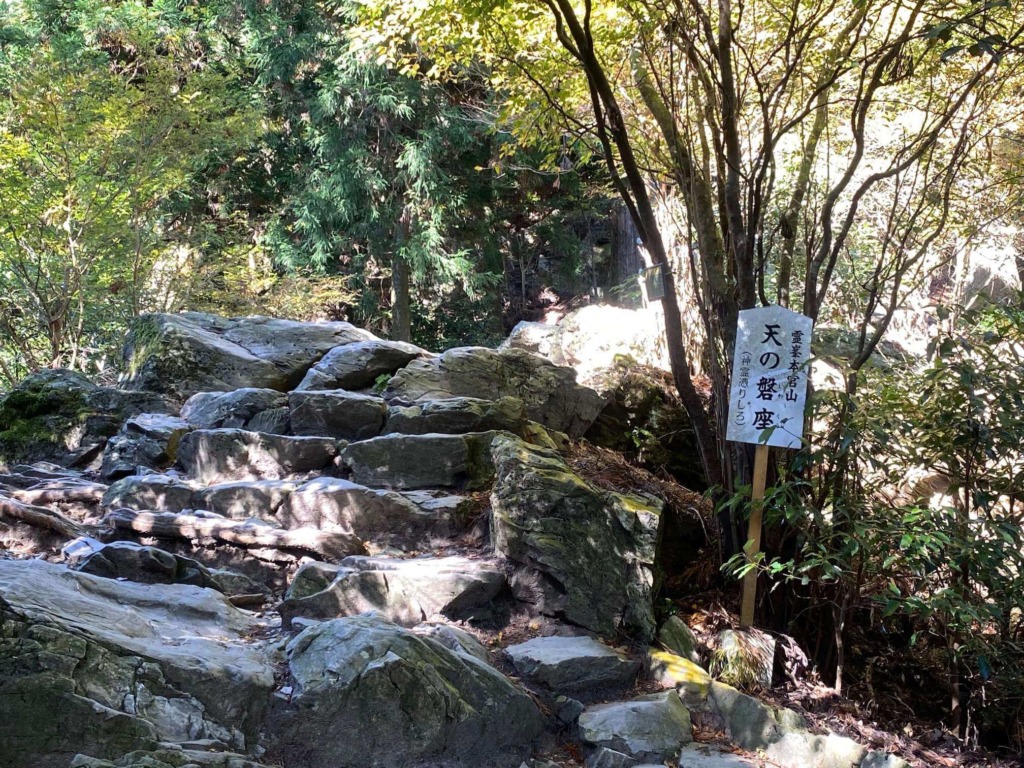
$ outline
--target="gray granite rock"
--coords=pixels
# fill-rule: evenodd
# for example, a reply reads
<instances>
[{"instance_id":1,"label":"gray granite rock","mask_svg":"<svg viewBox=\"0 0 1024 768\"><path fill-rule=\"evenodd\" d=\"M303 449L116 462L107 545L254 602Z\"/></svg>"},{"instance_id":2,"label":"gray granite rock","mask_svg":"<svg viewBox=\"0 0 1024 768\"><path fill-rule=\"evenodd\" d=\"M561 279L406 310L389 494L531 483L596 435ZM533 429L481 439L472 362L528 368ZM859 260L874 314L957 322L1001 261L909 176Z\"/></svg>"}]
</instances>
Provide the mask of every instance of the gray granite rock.
<instances>
[{"instance_id":1,"label":"gray granite rock","mask_svg":"<svg viewBox=\"0 0 1024 768\"><path fill-rule=\"evenodd\" d=\"M543 358L518 349L495 350L479 347L449 349L438 357L413 361L393 377L384 392L384 397L395 405L408 405L447 398L464 397L493 400L505 397L516 397L523 401L528 418L550 428L578 437L582 435L599 414L604 404L603 398L592 390L577 384L573 369L556 366Z\"/></svg>"},{"instance_id":2,"label":"gray granite rock","mask_svg":"<svg viewBox=\"0 0 1024 768\"><path fill-rule=\"evenodd\" d=\"M199 392L188 399L182 407L181 417L198 429L236 428L278 434L286 434L288 426L288 399L284 393L272 389L247 387L225 392Z\"/></svg>"},{"instance_id":3,"label":"gray granite rock","mask_svg":"<svg viewBox=\"0 0 1024 768\"><path fill-rule=\"evenodd\" d=\"M193 487L179 478L154 473L143 475L134 475L122 478L111 485L104 494L101 503L105 508L127 508L137 510L150 510L176 512L192 508Z\"/></svg>"},{"instance_id":4,"label":"gray granite rock","mask_svg":"<svg viewBox=\"0 0 1024 768\"><path fill-rule=\"evenodd\" d=\"M307 372L296 390L330 390L335 389L358 390L373 386L379 377L392 375L413 360L422 357L428 357L429 353L414 345L403 342L385 340L357 341L331 350Z\"/></svg>"},{"instance_id":5,"label":"gray granite rock","mask_svg":"<svg viewBox=\"0 0 1024 768\"><path fill-rule=\"evenodd\" d=\"M688 712L674 692L664 692L640 697L636 699L591 706L578 718L581 740L595 747L605 747L627 755L639 761L662 762L675 759L683 747L692 741L690 717Z\"/></svg>"},{"instance_id":6,"label":"gray granite rock","mask_svg":"<svg viewBox=\"0 0 1024 768\"><path fill-rule=\"evenodd\" d=\"M446 618L465 618L479 611L501 593L506 583L504 573L492 563L455 556L439 558L428 557L405 560L356 556L343 559L335 581L322 591L295 599L288 598L280 604L279 611L286 626L296 616L323 619L374 611L386 619L410 627L425 621Z\"/></svg>"},{"instance_id":7,"label":"gray granite rock","mask_svg":"<svg viewBox=\"0 0 1024 768\"><path fill-rule=\"evenodd\" d=\"M571 471L559 455L501 433L493 442L492 451L497 476L492 495L491 535L496 552L540 575L531 588L522 592L524 599L534 599L540 612L560 616L591 631L609 635L625 630L647 640L654 636L653 588L659 555L662 516L649 502L596 489Z\"/></svg>"},{"instance_id":8,"label":"gray granite rock","mask_svg":"<svg viewBox=\"0 0 1024 768\"><path fill-rule=\"evenodd\" d=\"M494 469L490 454L490 445L496 433L486 432L461 435L388 435L350 444L342 451L341 460L350 469L352 480L363 485L402 489L437 488L463 488L469 490L477 490L488 486L493 478Z\"/></svg>"},{"instance_id":9,"label":"gray granite rock","mask_svg":"<svg viewBox=\"0 0 1024 768\"><path fill-rule=\"evenodd\" d=\"M505 649L518 674L524 678L560 693L573 693L603 691L628 688L634 681L641 667L640 662L633 660L590 637L583 636L577 637L550 636L535 638Z\"/></svg>"},{"instance_id":10,"label":"gray granite rock","mask_svg":"<svg viewBox=\"0 0 1024 768\"><path fill-rule=\"evenodd\" d=\"M363 539L377 544L408 548L422 547L430 537L447 537L455 528L444 508L425 509L399 493L382 489L373 489L339 478L321 477L300 485L284 499L277 511L277 519L286 527L313 526L325 530L350 530Z\"/></svg>"},{"instance_id":11,"label":"gray granite rock","mask_svg":"<svg viewBox=\"0 0 1024 768\"><path fill-rule=\"evenodd\" d=\"M78 753L111 760L135 749L154 749L158 741L182 742L209 738L241 750L253 744L264 718L274 672L247 638L256 630L256 623L213 590L183 585L141 584L93 576L41 561L0 561L0 729L0 752L9 768L62 768Z\"/></svg>"},{"instance_id":12,"label":"gray granite rock","mask_svg":"<svg viewBox=\"0 0 1024 768\"><path fill-rule=\"evenodd\" d=\"M128 419L115 436L108 441L103 454L100 475L108 481L137 473L139 467L163 469L171 465L176 459L178 445L182 436L192 429L191 425L181 418L163 414L141 414Z\"/></svg>"},{"instance_id":13,"label":"gray granite rock","mask_svg":"<svg viewBox=\"0 0 1024 768\"><path fill-rule=\"evenodd\" d=\"M287 397L291 409L290 426L292 434L324 436L349 440L364 440L379 435L383 427L387 408L385 401L378 397L339 390L323 391L293 391Z\"/></svg>"},{"instance_id":14,"label":"gray granite rock","mask_svg":"<svg viewBox=\"0 0 1024 768\"><path fill-rule=\"evenodd\" d=\"M289 702L279 704L268 731L271 757L287 768L392 768L399 765L439 765L468 768L495 764L514 765L526 754L542 727L542 719L534 703L497 671L472 656L453 652L439 644L373 616L358 616L325 622L304 630L288 646L288 669L294 691Z\"/></svg>"},{"instance_id":15,"label":"gray granite rock","mask_svg":"<svg viewBox=\"0 0 1024 768\"><path fill-rule=\"evenodd\" d=\"M337 454L338 448L335 440L321 437L293 437L251 432L235 429L194 430L182 439L179 448L178 461L190 477L206 485L226 482L268 479L284 479L291 475L323 469L329 465Z\"/></svg>"},{"instance_id":16,"label":"gray granite rock","mask_svg":"<svg viewBox=\"0 0 1024 768\"><path fill-rule=\"evenodd\" d=\"M527 419L523 401L514 397L505 397L494 401L463 397L437 400L430 400L410 406L392 406L389 410L383 433L420 434L438 433L445 434L458 434L496 430L505 430L518 434L522 432Z\"/></svg>"},{"instance_id":17,"label":"gray granite rock","mask_svg":"<svg viewBox=\"0 0 1024 768\"><path fill-rule=\"evenodd\" d=\"M228 391L243 388L263 388L286 391L299 382L309 368L334 347L353 342L372 340L374 336L347 323L307 323L262 317L227 318L195 311L179 314L147 314L135 319L123 352L126 374L123 382L127 389L167 394L182 402L197 392Z\"/></svg>"}]
</instances>

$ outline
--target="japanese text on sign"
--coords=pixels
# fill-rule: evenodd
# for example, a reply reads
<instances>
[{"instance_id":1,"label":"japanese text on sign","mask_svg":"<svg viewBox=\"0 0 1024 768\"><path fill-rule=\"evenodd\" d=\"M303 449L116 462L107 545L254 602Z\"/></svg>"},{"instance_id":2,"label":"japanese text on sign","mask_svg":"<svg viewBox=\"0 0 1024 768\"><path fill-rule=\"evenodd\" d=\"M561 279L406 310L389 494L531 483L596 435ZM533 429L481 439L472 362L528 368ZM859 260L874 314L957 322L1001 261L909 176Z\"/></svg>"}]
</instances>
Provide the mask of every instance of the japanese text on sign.
<instances>
[{"instance_id":1,"label":"japanese text on sign","mask_svg":"<svg viewBox=\"0 0 1024 768\"><path fill-rule=\"evenodd\" d=\"M727 436L727 440L790 448L800 446L803 429L812 323L809 318L779 305L740 311L734 357Z\"/></svg>"}]
</instances>

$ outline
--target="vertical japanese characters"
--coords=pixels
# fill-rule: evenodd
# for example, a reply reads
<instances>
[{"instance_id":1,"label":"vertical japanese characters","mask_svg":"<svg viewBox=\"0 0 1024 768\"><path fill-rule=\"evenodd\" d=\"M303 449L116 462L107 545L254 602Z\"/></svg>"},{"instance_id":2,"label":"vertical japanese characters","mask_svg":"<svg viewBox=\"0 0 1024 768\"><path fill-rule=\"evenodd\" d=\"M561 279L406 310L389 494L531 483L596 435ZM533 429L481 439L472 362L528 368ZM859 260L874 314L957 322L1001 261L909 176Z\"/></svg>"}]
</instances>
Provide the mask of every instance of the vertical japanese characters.
<instances>
[{"instance_id":1,"label":"vertical japanese characters","mask_svg":"<svg viewBox=\"0 0 1024 768\"><path fill-rule=\"evenodd\" d=\"M802 435L812 320L779 305L740 311L734 362L727 436L729 440L781 447L799 447Z\"/></svg>"}]
</instances>

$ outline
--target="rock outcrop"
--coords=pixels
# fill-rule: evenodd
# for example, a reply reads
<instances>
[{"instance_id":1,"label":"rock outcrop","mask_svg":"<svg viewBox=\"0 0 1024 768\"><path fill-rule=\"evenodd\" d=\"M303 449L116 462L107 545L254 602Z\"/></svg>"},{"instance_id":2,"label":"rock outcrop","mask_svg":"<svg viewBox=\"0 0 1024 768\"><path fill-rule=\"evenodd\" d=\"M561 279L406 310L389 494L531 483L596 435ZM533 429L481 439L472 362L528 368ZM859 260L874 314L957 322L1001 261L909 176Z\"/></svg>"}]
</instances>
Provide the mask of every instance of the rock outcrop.
<instances>
[{"instance_id":1,"label":"rock outcrop","mask_svg":"<svg viewBox=\"0 0 1024 768\"><path fill-rule=\"evenodd\" d=\"M373 617L363 616L332 620L303 630L288 646L288 670L293 690L290 702L278 704L268 733L275 745L270 753L287 768L389 768L399 765L440 765L465 766L516 765L542 727L542 719L532 700L491 667L469 655L457 653L432 640Z\"/></svg>"},{"instance_id":2,"label":"rock outcrop","mask_svg":"<svg viewBox=\"0 0 1024 768\"><path fill-rule=\"evenodd\" d=\"M510 349L500 352L486 348L469 347L452 349L434 358L414 360L391 379L384 392L384 398L395 404L411 405L427 401L463 397L491 400L506 397L516 397L523 401L529 419L575 438L581 436L600 413L605 402L597 393L576 383L576 377L571 369L559 367L542 358L517 349Z\"/></svg>"},{"instance_id":3,"label":"rock outcrop","mask_svg":"<svg viewBox=\"0 0 1024 768\"><path fill-rule=\"evenodd\" d=\"M286 391L300 382L310 368L333 348L355 342L374 340L374 335L346 323L306 323L262 317L228 318L188 311L180 315L160 314L144 315L134 321L124 352L126 375L124 386L128 389L166 394L182 402L197 392L230 390L252 387Z\"/></svg>"},{"instance_id":4,"label":"rock outcrop","mask_svg":"<svg viewBox=\"0 0 1024 768\"><path fill-rule=\"evenodd\" d=\"M0 709L0 753L11 768L65 768L76 753L112 760L134 749L152 749L159 743L212 739L244 750L253 744L267 709L274 673L259 651L244 640L258 626L251 618L229 604L219 592L191 586L138 584L88 575L41 561L0 561Z\"/></svg>"},{"instance_id":5,"label":"rock outcrop","mask_svg":"<svg viewBox=\"0 0 1024 768\"><path fill-rule=\"evenodd\" d=\"M492 495L491 529L495 551L540 575L532 584L532 598L543 613L561 617L590 631L610 635L623 630L649 641L656 629L653 604L662 515L650 502L596 489L569 470L559 455L501 434L493 441L492 454L497 476Z\"/></svg>"}]
</instances>

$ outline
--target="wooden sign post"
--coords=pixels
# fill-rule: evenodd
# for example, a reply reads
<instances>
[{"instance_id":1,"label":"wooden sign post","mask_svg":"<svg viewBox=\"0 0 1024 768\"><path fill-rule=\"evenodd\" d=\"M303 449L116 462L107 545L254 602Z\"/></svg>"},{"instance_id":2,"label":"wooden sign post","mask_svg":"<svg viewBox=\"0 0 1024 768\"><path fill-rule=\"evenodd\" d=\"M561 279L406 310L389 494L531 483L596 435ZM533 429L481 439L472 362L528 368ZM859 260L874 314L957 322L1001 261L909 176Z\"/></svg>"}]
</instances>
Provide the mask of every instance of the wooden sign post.
<instances>
[{"instance_id":1,"label":"wooden sign post","mask_svg":"<svg viewBox=\"0 0 1024 768\"><path fill-rule=\"evenodd\" d=\"M801 446L807 387L807 366L810 350L812 319L788 309L775 305L740 311L733 363L727 440L756 444L752 489L752 499L745 553L749 562L753 562L760 551L763 503L770 446L793 448ZM741 626L752 626L756 595L757 571L755 567L744 577L741 610Z\"/></svg>"}]
</instances>

